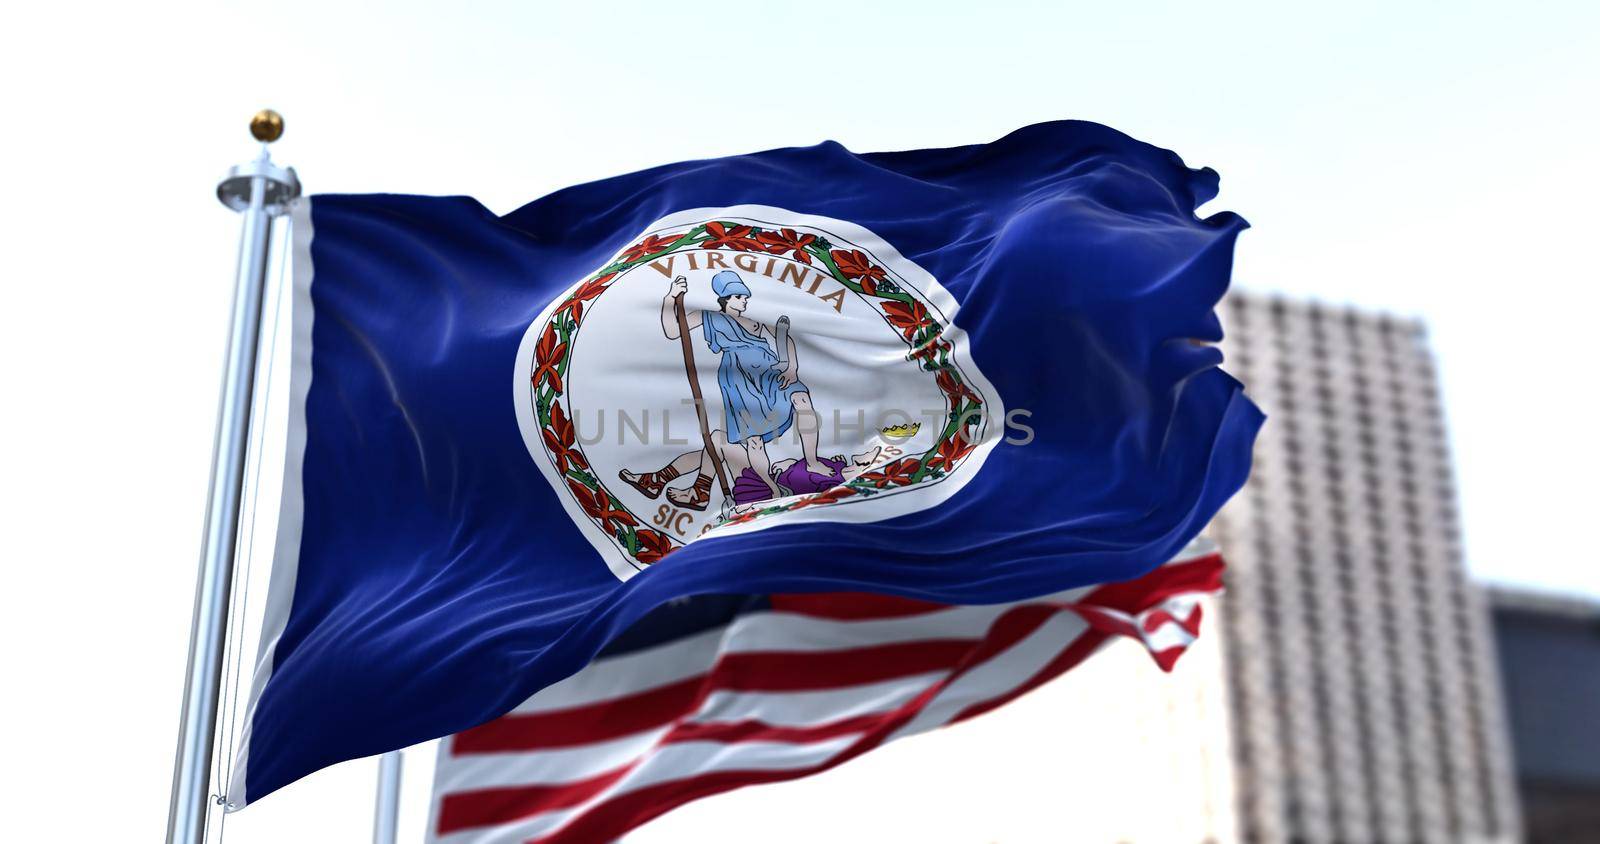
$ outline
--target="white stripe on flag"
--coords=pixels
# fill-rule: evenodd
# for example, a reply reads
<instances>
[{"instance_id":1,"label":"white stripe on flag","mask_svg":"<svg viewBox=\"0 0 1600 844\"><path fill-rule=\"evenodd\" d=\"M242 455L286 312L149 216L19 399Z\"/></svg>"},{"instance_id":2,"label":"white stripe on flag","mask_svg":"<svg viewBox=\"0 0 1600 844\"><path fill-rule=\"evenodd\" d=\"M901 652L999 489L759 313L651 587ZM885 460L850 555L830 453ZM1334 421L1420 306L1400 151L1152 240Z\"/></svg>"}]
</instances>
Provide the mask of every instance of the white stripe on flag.
<instances>
[{"instance_id":1,"label":"white stripe on flag","mask_svg":"<svg viewBox=\"0 0 1600 844\"><path fill-rule=\"evenodd\" d=\"M845 749L857 739L857 735L846 735L829 741L802 745L767 742L747 742L736 744L712 742L688 742L666 746L655 752L611 787L574 807L548 812L490 829L465 830L429 840L438 844L518 844L556 831L562 824L605 801L642 788L700 774L709 770L735 770L762 771L805 768L820 764Z\"/></svg>"},{"instance_id":2,"label":"white stripe on flag","mask_svg":"<svg viewBox=\"0 0 1600 844\"><path fill-rule=\"evenodd\" d=\"M949 672L937 672L873 683L826 690L789 692L743 692L719 691L710 695L697 713L689 720L698 723L735 722L748 720L779 727L811 727L859 716L890 711L904 704L945 676Z\"/></svg>"}]
</instances>

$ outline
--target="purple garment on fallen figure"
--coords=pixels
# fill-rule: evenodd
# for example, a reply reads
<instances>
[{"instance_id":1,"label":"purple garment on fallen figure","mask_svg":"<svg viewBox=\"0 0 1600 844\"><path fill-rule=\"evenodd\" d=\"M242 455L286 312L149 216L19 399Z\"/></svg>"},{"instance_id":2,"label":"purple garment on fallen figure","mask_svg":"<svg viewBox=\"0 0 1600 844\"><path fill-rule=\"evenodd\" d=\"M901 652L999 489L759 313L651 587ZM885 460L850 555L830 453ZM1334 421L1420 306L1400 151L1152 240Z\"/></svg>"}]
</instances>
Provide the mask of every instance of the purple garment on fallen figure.
<instances>
[{"instance_id":1,"label":"purple garment on fallen figure","mask_svg":"<svg viewBox=\"0 0 1600 844\"><path fill-rule=\"evenodd\" d=\"M846 464L843 457L835 458L819 458L822 463L832 468L831 475L820 475L806 470L803 461L797 461L777 475L776 482L794 494L809 494L823 491L844 483L843 468ZM769 488L751 468L745 467L733 484L732 494L735 504L740 505L766 500L771 497Z\"/></svg>"}]
</instances>

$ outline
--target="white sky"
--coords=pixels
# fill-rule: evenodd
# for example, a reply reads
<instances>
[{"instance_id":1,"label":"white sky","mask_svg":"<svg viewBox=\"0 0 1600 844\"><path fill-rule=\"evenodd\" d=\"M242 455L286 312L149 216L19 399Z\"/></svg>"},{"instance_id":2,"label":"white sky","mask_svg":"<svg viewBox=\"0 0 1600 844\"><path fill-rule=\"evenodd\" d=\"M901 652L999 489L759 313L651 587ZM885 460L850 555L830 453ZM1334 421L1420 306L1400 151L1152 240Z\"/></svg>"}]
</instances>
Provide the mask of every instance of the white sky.
<instances>
[{"instance_id":1,"label":"white sky","mask_svg":"<svg viewBox=\"0 0 1600 844\"><path fill-rule=\"evenodd\" d=\"M1600 466L1595 440L1596 195L1600 193L1600 7L1582 3L1333 3L1311 12L1286 3L991 3L715 4L426 4L361 7L309 2L216 5L27 3L8 9L0 44L4 307L0 311L5 393L1 555L8 580L0 622L12 692L0 706L21 743L1 769L26 841L60 837L61 825L83 821L148 840L163 820L238 223L210 195L221 170L251 155L243 124L263 104L288 116L278 159L297 167L310 191L468 193L503 212L561 186L670 161L836 139L860 151L983 142L1029 122L1072 116L1104 122L1222 172L1220 207L1240 211L1255 225L1239 242L1237 285L1415 314L1427 319L1442 368L1472 569L1478 577L1600 596L1600 558L1590 533ZM230 822L230 840L359 840L366 832L371 765L363 762L312 779ZM838 837L836 819L813 803L784 805L781 785L762 806L787 814L784 828ZM887 816L914 816L919 774L910 766L875 798ZM740 840L759 816L730 809L704 814L703 841ZM986 777L1032 775L1006 761L1026 748L993 747Z\"/></svg>"}]
</instances>

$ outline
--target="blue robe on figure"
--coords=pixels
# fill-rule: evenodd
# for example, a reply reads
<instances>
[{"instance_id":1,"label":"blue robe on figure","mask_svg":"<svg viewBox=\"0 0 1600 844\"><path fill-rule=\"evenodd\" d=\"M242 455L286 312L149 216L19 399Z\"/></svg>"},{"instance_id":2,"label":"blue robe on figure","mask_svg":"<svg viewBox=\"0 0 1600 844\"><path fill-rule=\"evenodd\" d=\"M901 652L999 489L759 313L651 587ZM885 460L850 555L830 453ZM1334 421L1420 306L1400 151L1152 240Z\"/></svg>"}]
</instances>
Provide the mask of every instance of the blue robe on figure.
<instances>
[{"instance_id":1,"label":"blue robe on figure","mask_svg":"<svg viewBox=\"0 0 1600 844\"><path fill-rule=\"evenodd\" d=\"M703 331L709 350L722 356L717 376L724 404L727 436L729 443L739 443L750 437L758 437L768 443L789 429L794 415L792 396L798 393L809 393L808 388L799 380L786 387L782 385L778 355L761 335L750 331L735 318L723 311L703 311ZM732 279L722 278L726 273L718 273L712 282L718 296L749 295L749 290L735 274L728 272Z\"/></svg>"}]
</instances>

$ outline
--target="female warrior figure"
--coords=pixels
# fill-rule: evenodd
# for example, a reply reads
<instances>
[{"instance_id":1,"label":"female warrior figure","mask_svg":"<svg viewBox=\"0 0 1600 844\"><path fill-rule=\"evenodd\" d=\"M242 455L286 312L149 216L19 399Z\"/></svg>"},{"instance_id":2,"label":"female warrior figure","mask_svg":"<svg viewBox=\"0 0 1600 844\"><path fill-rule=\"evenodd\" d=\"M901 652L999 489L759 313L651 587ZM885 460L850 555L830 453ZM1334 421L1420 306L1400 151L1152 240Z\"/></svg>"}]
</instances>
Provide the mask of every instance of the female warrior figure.
<instances>
[{"instance_id":1,"label":"female warrior figure","mask_svg":"<svg viewBox=\"0 0 1600 844\"><path fill-rule=\"evenodd\" d=\"M800 381L797 350L792 337L786 338L786 355L775 349L776 333L772 327L743 316L752 293L736 272L726 269L712 277L712 287L718 298L718 311L690 311L686 316L689 329L700 327L710 351L721 355L717 378L724 405L725 427L720 433L731 447L743 448L745 461L765 485L771 498L785 495L773 479L766 443L786 432L796 421L806 469L818 475L833 475L836 469L817 458L817 442L820 425L807 387ZM661 470L641 475L623 470L618 476L652 499L661 494L666 485L696 464L701 468L694 484L688 491L668 490L668 499L677 505L702 511L710 501L711 455L707 449L681 455ZM662 303L659 320L668 341L680 338L673 300L687 291L686 277L675 277Z\"/></svg>"}]
</instances>

